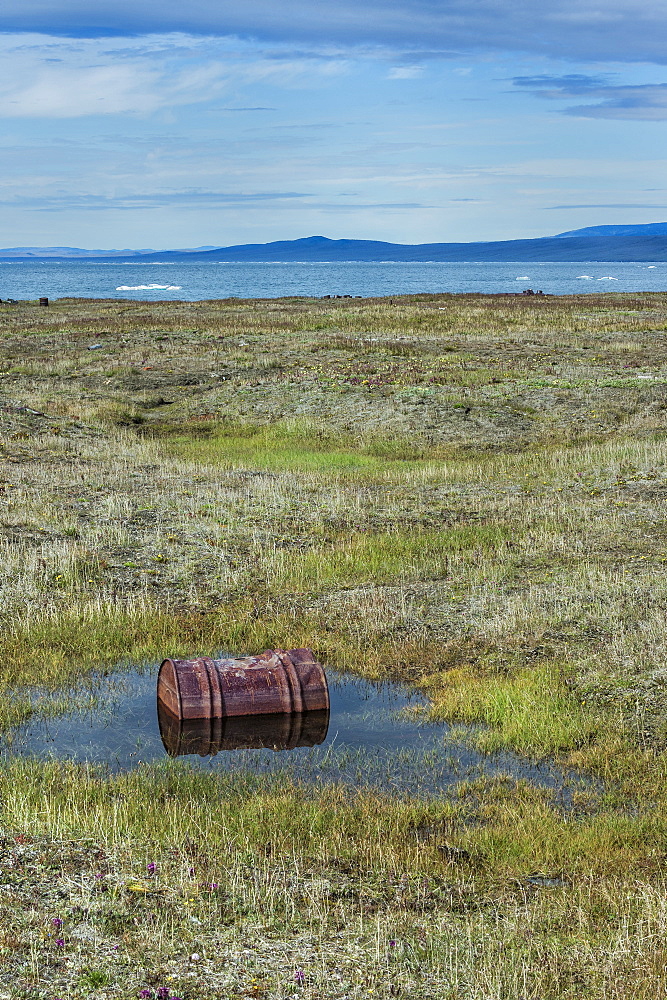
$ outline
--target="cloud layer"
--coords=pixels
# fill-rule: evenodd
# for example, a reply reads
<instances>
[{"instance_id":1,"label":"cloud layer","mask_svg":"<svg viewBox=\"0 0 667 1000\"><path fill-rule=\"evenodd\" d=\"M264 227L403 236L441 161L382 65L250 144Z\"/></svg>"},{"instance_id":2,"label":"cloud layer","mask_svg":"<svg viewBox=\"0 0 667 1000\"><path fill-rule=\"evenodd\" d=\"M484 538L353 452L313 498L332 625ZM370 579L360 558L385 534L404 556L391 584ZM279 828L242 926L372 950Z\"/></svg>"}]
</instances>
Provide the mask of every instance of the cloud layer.
<instances>
[{"instance_id":1,"label":"cloud layer","mask_svg":"<svg viewBox=\"0 0 667 1000\"><path fill-rule=\"evenodd\" d=\"M575 104L564 109L564 113L578 117L644 121L658 121L667 120L667 83L631 85L608 84L601 77L578 74L559 76L518 77L513 81L516 86L528 89L542 97L557 100L586 99L597 103Z\"/></svg>"},{"instance_id":2,"label":"cloud layer","mask_svg":"<svg viewBox=\"0 0 667 1000\"><path fill-rule=\"evenodd\" d=\"M0 31L34 31L63 36L126 36L177 31L209 35L236 35L240 37L316 43L333 42L346 46L379 45L405 49L428 49L434 54L484 50L524 51L571 59L666 62L667 0L655 0L641 5L635 0L556 0L546 5L530 0L411 0L367 0L362 4L348 0L337 0L333 3L316 3L311 0L287 0L279 5L273 0L191 0L186 5L179 0L75 0L4 0L0 14Z\"/></svg>"},{"instance_id":3,"label":"cloud layer","mask_svg":"<svg viewBox=\"0 0 667 1000\"><path fill-rule=\"evenodd\" d=\"M243 6L228 0L193 0L188 6L168 0L115 0L4 0L0 11L0 201L7 244L180 246L256 242L318 234L409 242L463 241L536 236L607 222L650 222L661 216L667 167L656 144L656 131L667 116L667 70L646 60L663 60L667 0L640 7L625 0L610 0L605 6L562 0L543 8L530 0L379 0L322 2L250 0Z\"/></svg>"},{"instance_id":4,"label":"cloud layer","mask_svg":"<svg viewBox=\"0 0 667 1000\"><path fill-rule=\"evenodd\" d=\"M215 40L180 35L156 36L125 40L57 39L42 35L4 35L0 34L0 116L7 118L40 117L52 119L102 115L134 114L148 116L164 108L172 109L221 98L220 111L252 111L273 110L268 106L226 105L224 98L237 88L255 85L289 87L313 87L318 77L331 78L344 70L345 62L335 55L314 53L297 55L283 49L265 53L254 46L231 40Z\"/></svg>"}]
</instances>

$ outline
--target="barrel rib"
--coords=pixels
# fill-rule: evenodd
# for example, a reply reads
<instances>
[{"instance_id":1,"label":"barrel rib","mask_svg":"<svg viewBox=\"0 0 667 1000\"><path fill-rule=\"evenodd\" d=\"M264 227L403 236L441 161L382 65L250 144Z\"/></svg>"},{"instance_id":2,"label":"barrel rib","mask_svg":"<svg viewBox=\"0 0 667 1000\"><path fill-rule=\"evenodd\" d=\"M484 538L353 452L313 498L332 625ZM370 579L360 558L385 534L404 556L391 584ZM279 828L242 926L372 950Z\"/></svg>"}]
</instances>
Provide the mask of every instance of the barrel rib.
<instances>
[{"instance_id":1,"label":"barrel rib","mask_svg":"<svg viewBox=\"0 0 667 1000\"><path fill-rule=\"evenodd\" d=\"M301 681L299 674L287 651L277 651L278 657L283 667L290 690L291 696L291 709L293 712L300 713L304 710L303 695Z\"/></svg>"}]
</instances>

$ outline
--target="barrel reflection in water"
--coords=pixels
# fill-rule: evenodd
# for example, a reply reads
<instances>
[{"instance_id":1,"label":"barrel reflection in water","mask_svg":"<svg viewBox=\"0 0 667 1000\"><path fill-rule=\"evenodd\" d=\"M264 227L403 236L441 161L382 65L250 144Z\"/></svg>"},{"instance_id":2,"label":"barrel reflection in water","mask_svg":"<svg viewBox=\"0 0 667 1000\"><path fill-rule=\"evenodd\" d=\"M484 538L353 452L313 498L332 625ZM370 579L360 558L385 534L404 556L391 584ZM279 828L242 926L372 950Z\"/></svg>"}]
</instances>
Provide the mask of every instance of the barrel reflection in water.
<instances>
[{"instance_id":1,"label":"barrel reflection in water","mask_svg":"<svg viewBox=\"0 0 667 1000\"><path fill-rule=\"evenodd\" d=\"M280 750L319 745L326 739L329 723L329 709L299 713L286 713L195 719L182 719L175 716L158 701L158 719L161 738L167 753L172 757L190 754L212 756L223 750L266 748Z\"/></svg>"}]
</instances>

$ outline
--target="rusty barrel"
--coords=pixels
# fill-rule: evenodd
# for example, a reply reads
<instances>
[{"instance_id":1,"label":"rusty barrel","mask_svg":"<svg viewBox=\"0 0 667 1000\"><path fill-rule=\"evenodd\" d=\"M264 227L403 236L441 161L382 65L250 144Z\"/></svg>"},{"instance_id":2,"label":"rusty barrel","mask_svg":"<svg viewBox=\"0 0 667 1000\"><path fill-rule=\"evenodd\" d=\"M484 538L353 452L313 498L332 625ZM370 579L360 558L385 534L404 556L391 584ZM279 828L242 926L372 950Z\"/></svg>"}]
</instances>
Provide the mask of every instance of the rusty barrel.
<instances>
[{"instance_id":1,"label":"rusty barrel","mask_svg":"<svg viewBox=\"0 0 667 1000\"><path fill-rule=\"evenodd\" d=\"M158 718L162 742L168 754L173 757L190 754L205 756L214 755L221 751L268 748L275 750L288 750L297 747L311 747L322 743L327 735L329 720L329 710L324 710L301 713L264 714L251 716L221 717L201 719L179 719L158 703Z\"/></svg>"},{"instance_id":2,"label":"rusty barrel","mask_svg":"<svg viewBox=\"0 0 667 1000\"><path fill-rule=\"evenodd\" d=\"M329 709L329 695L325 671L309 649L270 650L256 656L216 660L206 657L189 660L165 659L161 665L158 677L158 702L176 718L185 720L320 711Z\"/></svg>"}]
</instances>

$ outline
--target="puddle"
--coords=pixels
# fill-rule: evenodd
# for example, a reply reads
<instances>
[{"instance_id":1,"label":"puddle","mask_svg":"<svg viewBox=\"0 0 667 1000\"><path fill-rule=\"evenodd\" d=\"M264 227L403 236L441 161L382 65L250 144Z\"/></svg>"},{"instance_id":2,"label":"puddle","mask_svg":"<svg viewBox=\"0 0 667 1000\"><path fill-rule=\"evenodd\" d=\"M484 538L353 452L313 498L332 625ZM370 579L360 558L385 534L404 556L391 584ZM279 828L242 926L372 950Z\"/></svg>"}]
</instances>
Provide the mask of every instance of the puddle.
<instances>
[{"instance_id":1,"label":"puddle","mask_svg":"<svg viewBox=\"0 0 667 1000\"><path fill-rule=\"evenodd\" d=\"M98 763L112 772L126 771L146 762L177 756L194 767L208 770L282 772L307 783L345 783L356 787L369 786L400 794L433 795L465 779L486 776L505 776L553 790L557 802L568 808L575 792L598 790L595 782L574 772L566 772L547 762L534 763L506 751L485 756L453 737L447 724L422 721L427 701L420 694L393 683L373 683L327 669L331 702L330 713L316 712L293 716L265 716L192 722L181 725L170 716L159 718L156 701L156 668L95 677L86 692L86 700L95 699L96 705L51 719L35 720L16 728L0 748L4 756L11 754Z\"/></svg>"},{"instance_id":2,"label":"puddle","mask_svg":"<svg viewBox=\"0 0 667 1000\"><path fill-rule=\"evenodd\" d=\"M534 874L526 877L523 881L529 885L539 888L554 888L567 886L570 883L562 877L558 876L554 877L550 876L546 876L539 874Z\"/></svg>"}]
</instances>

